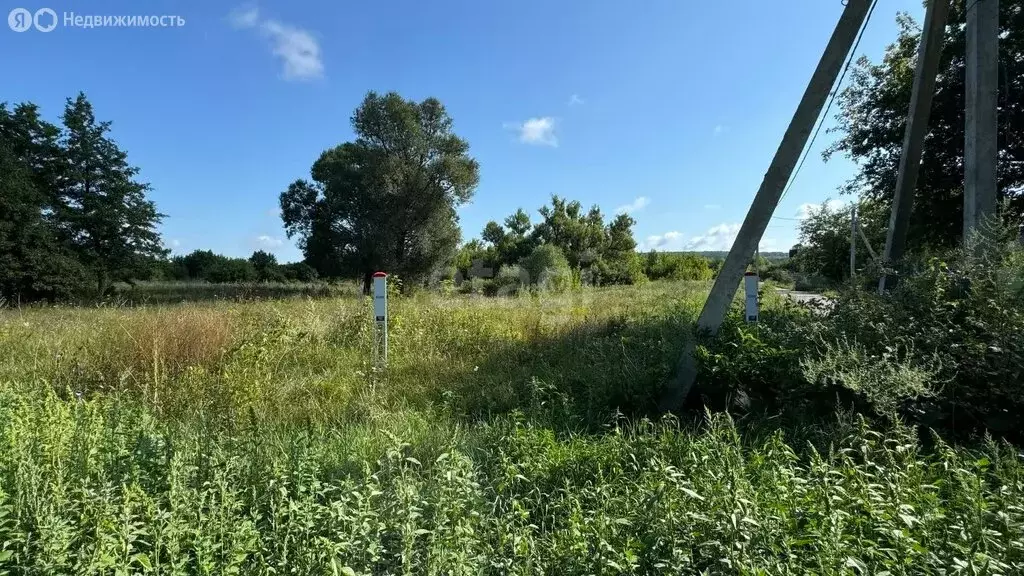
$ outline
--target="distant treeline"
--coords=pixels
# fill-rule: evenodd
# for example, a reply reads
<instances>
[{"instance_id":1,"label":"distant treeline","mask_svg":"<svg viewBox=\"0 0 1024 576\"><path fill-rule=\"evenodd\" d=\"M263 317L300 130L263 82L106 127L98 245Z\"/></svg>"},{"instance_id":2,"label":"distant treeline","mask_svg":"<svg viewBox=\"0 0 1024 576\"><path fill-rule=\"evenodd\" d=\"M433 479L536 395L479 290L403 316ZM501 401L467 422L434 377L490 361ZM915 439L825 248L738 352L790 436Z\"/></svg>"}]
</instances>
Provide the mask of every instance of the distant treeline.
<instances>
[{"instance_id":1,"label":"distant treeline","mask_svg":"<svg viewBox=\"0 0 1024 576\"><path fill-rule=\"evenodd\" d=\"M311 282L318 279L317 272L310 266L302 262L279 264L274 255L264 251L256 251L248 258L234 258L216 254L209 250L196 250L189 254L152 262L151 280L192 281L204 281L212 283L271 282Z\"/></svg>"}]
</instances>

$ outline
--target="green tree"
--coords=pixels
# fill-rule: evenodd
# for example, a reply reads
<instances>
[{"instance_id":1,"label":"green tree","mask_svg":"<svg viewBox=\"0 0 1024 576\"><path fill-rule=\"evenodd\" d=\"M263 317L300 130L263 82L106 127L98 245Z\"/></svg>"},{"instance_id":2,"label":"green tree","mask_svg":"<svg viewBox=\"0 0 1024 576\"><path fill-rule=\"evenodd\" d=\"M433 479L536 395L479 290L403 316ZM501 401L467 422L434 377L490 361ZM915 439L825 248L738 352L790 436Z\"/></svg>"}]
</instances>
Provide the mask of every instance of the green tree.
<instances>
[{"instance_id":1,"label":"green tree","mask_svg":"<svg viewBox=\"0 0 1024 576\"><path fill-rule=\"evenodd\" d=\"M533 235L539 244L551 244L558 247L564 254L573 269L587 268L596 263L603 251L605 240L605 228L599 206L593 206L589 212L583 213L581 202L567 200L554 195L551 201L551 206L544 206L539 211L543 220L535 226Z\"/></svg>"},{"instance_id":2,"label":"green tree","mask_svg":"<svg viewBox=\"0 0 1024 576\"><path fill-rule=\"evenodd\" d=\"M208 271L206 279L210 282L215 283L249 282L257 279L256 271L249 260L242 258L230 258L221 256L218 262Z\"/></svg>"},{"instance_id":3,"label":"green tree","mask_svg":"<svg viewBox=\"0 0 1024 576\"><path fill-rule=\"evenodd\" d=\"M842 135L825 153L826 158L838 152L858 162L859 172L844 186L844 191L891 205L909 104L920 36L920 29L909 16L902 14L897 19L899 34L897 40L889 46L880 64L861 57L853 71L849 86L841 92L837 131ZM962 231L964 134L965 28L965 0L955 0L951 7L932 107L928 133L925 139L908 240L908 248L951 246L957 244ZM1024 13L1019 2L1000 2L998 146L999 150L998 185L1001 197L1007 199L1011 218L1024 213L1024 97Z\"/></svg>"},{"instance_id":4,"label":"green tree","mask_svg":"<svg viewBox=\"0 0 1024 576\"><path fill-rule=\"evenodd\" d=\"M504 227L493 220L487 223L481 235L481 239L493 249L493 260L492 265L496 268L517 263L531 253L537 244L537 239L532 232L532 225L528 214L521 208L504 220Z\"/></svg>"},{"instance_id":5,"label":"green tree","mask_svg":"<svg viewBox=\"0 0 1024 576\"><path fill-rule=\"evenodd\" d=\"M56 214L57 203L56 184L62 162L62 152L59 145L60 129L41 119L34 104L20 104L11 111L0 102L0 298L12 303L46 298L52 301L71 296L80 289L84 271L58 233Z\"/></svg>"},{"instance_id":6,"label":"green tree","mask_svg":"<svg viewBox=\"0 0 1024 576\"><path fill-rule=\"evenodd\" d=\"M188 278L195 280L207 280L211 271L221 263L224 257L216 254L209 250L199 250L197 249L187 255L181 257L181 263L187 273Z\"/></svg>"},{"instance_id":7,"label":"green tree","mask_svg":"<svg viewBox=\"0 0 1024 576\"><path fill-rule=\"evenodd\" d=\"M256 279L263 282L272 281L283 281L285 278L277 262L276 256L265 251L257 250L250 256L249 261L255 272Z\"/></svg>"},{"instance_id":8,"label":"green tree","mask_svg":"<svg viewBox=\"0 0 1024 576\"><path fill-rule=\"evenodd\" d=\"M379 270L393 271L407 281L420 281L453 256L460 236L455 208L472 197L479 179L478 163L468 155L469 144L453 132L452 120L440 102L432 97L418 103L391 93L382 96L370 91L351 119L356 139L324 152L311 168L312 182L298 179L280 197L282 216L288 237L298 236L307 261L323 276L362 276L364 291L369 292L372 272Z\"/></svg>"},{"instance_id":9,"label":"green tree","mask_svg":"<svg viewBox=\"0 0 1024 576\"><path fill-rule=\"evenodd\" d=\"M282 265L281 270L286 280L298 282L312 282L318 279L317 271L309 265L303 262L296 262Z\"/></svg>"},{"instance_id":10,"label":"green tree","mask_svg":"<svg viewBox=\"0 0 1024 576\"><path fill-rule=\"evenodd\" d=\"M636 242L633 236L632 228L635 224L635 220L627 214L620 214L605 228L605 239L602 245L603 249L599 261L599 279L601 283L616 284L634 284L647 280L643 268L643 263L636 251Z\"/></svg>"},{"instance_id":11,"label":"green tree","mask_svg":"<svg viewBox=\"0 0 1024 576\"><path fill-rule=\"evenodd\" d=\"M805 276L820 276L833 283L845 281L850 277L849 263L851 212L849 207L830 209L826 203L812 211L800 224L800 245L789 266ZM885 232L888 224L888 208L877 201L864 201L858 207L858 222L876 252L884 245ZM869 254L859 243L859 269L869 263Z\"/></svg>"},{"instance_id":12,"label":"green tree","mask_svg":"<svg viewBox=\"0 0 1024 576\"><path fill-rule=\"evenodd\" d=\"M66 237L82 264L87 267L94 279L97 293L103 295L114 280L132 280L151 258L167 255L156 228L162 217L156 210L154 203L145 198L150 185L135 181L138 169L128 164L126 155L108 135L111 122L97 122L91 105L81 92L75 99L68 98L62 120L65 128L63 137L64 161L59 188L60 200L58 214Z\"/></svg>"}]
</instances>

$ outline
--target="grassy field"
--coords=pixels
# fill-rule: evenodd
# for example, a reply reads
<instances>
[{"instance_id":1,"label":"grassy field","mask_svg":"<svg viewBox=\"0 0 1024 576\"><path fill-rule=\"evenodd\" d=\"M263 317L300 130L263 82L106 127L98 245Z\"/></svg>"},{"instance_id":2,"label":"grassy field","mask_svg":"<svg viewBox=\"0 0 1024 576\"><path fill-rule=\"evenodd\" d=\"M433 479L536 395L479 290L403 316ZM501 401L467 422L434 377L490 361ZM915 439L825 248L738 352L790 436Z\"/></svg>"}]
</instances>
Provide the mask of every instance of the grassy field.
<instances>
[{"instance_id":1,"label":"grassy field","mask_svg":"<svg viewBox=\"0 0 1024 576\"><path fill-rule=\"evenodd\" d=\"M211 283L199 281L141 281L132 285L121 283L115 285L115 292L108 298L113 304L121 306L146 306L195 302L245 302L263 300L295 298L312 298L317 299L360 295L360 289L354 282L342 283L314 282L307 283L293 282L265 282Z\"/></svg>"},{"instance_id":2,"label":"grassy field","mask_svg":"<svg viewBox=\"0 0 1024 576\"><path fill-rule=\"evenodd\" d=\"M898 425L875 430L855 415L842 414L813 426L786 426L774 418L709 414L695 421L656 416L655 403L698 313L707 286L657 283L544 297L490 298L425 295L391 300L390 363L385 371L374 368L370 301L355 297L131 308L61 308L0 312L0 574L597 574L698 573L719 574L1024 574L1024 469L1018 449L994 442L957 448Z\"/></svg>"}]
</instances>

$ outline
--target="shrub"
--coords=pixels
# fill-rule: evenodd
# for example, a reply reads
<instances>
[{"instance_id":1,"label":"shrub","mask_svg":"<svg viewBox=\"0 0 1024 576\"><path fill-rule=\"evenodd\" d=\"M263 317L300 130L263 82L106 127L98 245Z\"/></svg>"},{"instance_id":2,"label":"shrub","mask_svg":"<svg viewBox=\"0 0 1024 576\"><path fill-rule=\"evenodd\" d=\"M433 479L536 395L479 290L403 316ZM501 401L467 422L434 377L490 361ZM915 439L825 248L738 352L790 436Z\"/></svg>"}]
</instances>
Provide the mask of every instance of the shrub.
<instances>
[{"instance_id":1,"label":"shrub","mask_svg":"<svg viewBox=\"0 0 1024 576\"><path fill-rule=\"evenodd\" d=\"M716 391L717 397L758 397L766 404L789 410L829 412L852 403L869 415L899 417L927 426L959 433L989 432L1014 439L1024 439L1024 401L1019 388L1024 376L1024 251L998 231L979 235L944 260L932 258L926 262L908 265L897 287L885 295L848 286L827 305L808 315L793 305L763 312L756 328L741 325L738 314L731 315L720 332L701 352L703 389Z\"/></svg>"},{"instance_id":2,"label":"shrub","mask_svg":"<svg viewBox=\"0 0 1024 576\"><path fill-rule=\"evenodd\" d=\"M821 386L826 392L839 393L840 388L853 394L857 400L867 405L860 410L890 417L896 417L900 409L919 399L932 396L936 392L935 385L938 369L930 365L918 364L912 352L891 348L879 355L869 352L864 345L849 342L844 338L836 342L824 342L822 353L800 360L804 378L813 386Z\"/></svg>"},{"instance_id":3,"label":"shrub","mask_svg":"<svg viewBox=\"0 0 1024 576\"><path fill-rule=\"evenodd\" d=\"M645 256L643 271L650 280L666 279L670 280L703 281L709 280L714 276L709 260L696 254L660 253L652 250Z\"/></svg>"},{"instance_id":4,"label":"shrub","mask_svg":"<svg viewBox=\"0 0 1024 576\"><path fill-rule=\"evenodd\" d=\"M568 261L562 251L556 246L549 244L543 244L534 249L521 263L522 267L528 272L532 284L543 290L558 292L564 291L570 286L572 274Z\"/></svg>"},{"instance_id":5,"label":"shrub","mask_svg":"<svg viewBox=\"0 0 1024 576\"><path fill-rule=\"evenodd\" d=\"M522 288L529 286L530 277L528 271L517 265L506 265L501 268L492 282L497 296L513 295L517 294Z\"/></svg>"}]
</instances>

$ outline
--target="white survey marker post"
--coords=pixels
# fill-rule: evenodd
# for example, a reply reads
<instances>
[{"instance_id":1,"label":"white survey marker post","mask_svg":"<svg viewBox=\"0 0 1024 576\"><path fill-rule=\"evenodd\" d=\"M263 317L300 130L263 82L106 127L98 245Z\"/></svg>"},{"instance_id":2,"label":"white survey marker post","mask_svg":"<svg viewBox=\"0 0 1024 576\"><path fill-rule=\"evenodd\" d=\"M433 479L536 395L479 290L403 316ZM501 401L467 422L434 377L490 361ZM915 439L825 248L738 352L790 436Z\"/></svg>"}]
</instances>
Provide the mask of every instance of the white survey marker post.
<instances>
[{"instance_id":1,"label":"white survey marker post","mask_svg":"<svg viewBox=\"0 0 1024 576\"><path fill-rule=\"evenodd\" d=\"M373 274L373 283L374 313L377 331L375 343L376 359L383 363L387 363L388 348L387 325L387 274L383 272L377 272Z\"/></svg>"},{"instance_id":2,"label":"white survey marker post","mask_svg":"<svg viewBox=\"0 0 1024 576\"><path fill-rule=\"evenodd\" d=\"M745 316L748 323L758 321L758 300L759 278L756 272L748 272L744 274L744 279L746 302L746 311Z\"/></svg>"}]
</instances>

